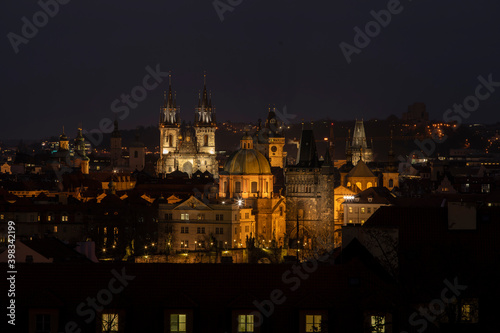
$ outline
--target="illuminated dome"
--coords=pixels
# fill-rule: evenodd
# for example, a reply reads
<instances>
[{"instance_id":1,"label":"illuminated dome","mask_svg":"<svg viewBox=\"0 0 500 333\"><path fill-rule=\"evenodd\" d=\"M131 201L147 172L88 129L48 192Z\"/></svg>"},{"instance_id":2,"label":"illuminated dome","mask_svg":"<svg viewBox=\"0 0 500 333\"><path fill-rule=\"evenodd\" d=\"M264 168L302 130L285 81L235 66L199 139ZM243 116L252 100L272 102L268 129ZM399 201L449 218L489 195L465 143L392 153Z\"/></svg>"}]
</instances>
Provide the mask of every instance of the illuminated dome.
<instances>
[{"instance_id":1,"label":"illuminated dome","mask_svg":"<svg viewBox=\"0 0 500 333\"><path fill-rule=\"evenodd\" d=\"M223 174L234 175L260 175L271 174L270 164L264 155L253 148L253 140L250 136L246 135L241 138L241 148L229 157L224 166Z\"/></svg>"}]
</instances>

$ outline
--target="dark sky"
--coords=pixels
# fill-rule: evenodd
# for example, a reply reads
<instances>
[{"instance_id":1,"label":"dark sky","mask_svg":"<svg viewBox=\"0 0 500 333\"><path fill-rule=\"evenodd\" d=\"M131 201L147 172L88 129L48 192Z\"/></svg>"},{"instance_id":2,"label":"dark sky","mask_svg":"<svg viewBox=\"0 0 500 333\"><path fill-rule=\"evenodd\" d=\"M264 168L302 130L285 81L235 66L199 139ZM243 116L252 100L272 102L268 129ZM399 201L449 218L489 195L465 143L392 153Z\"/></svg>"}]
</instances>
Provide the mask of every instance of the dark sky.
<instances>
[{"instance_id":1,"label":"dark sky","mask_svg":"<svg viewBox=\"0 0 500 333\"><path fill-rule=\"evenodd\" d=\"M110 104L122 94L129 94L134 87L143 83L147 66L173 72L173 83L181 109L181 118L191 122L206 69L208 86L212 91L218 120L244 121L253 122L266 116L267 105L271 103L297 116L295 120L326 118L342 120L358 118L385 118L391 114L401 115L413 101L425 102L433 119L442 119L444 111L473 93L478 83L477 77L492 74L494 81L500 81L499 13L500 2L488 0L433 1L427 0L401 1L402 11L393 15L390 23L358 54L353 55L349 65L338 46L342 41L353 45L356 25L363 30L366 23L374 19L369 11L386 9L389 1L302 1L243 0L220 20L211 0L154 1L102 0L71 1L59 7L59 12L15 53L7 36L9 32L20 35L24 16L30 21L41 8L35 1L6 0L0 13L1 42L0 107L2 114L0 125L0 139L31 139L60 134L62 125L72 139L80 120L87 131L98 127L101 118L115 119ZM156 124L164 85L146 93L147 97L120 122L122 128ZM497 122L500 109L500 87L465 121L470 122Z\"/></svg>"}]
</instances>

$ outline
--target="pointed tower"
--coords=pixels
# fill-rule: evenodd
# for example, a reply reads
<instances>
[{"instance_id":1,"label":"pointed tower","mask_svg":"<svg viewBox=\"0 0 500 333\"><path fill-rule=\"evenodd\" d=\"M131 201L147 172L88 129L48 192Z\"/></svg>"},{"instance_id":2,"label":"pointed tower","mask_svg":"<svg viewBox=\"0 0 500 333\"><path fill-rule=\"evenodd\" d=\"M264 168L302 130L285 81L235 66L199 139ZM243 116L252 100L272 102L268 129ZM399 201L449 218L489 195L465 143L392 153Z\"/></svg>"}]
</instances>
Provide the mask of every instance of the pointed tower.
<instances>
[{"instance_id":1,"label":"pointed tower","mask_svg":"<svg viewBox=\"0 0 500 333\"><path fill-rule=\"evenodd\" d=\"M212 105L211 92L210 97L207 91L206 74L204 74L204 85L202 94L199 96L198 107L195 108L195 119L194 126L196 139L197 149L199 153L215 154L215 134L216 128L215 113L215 109Z\"/></svg>"},{"instance_id":2,"label":"pointed tower","mask_svg":"<svg viewBox=\"0 0 500 333\"><path fill-rule=\"evenodd\" d=\"M350 147L352 154L352 162L355 166L360 159L367 163L372 161L372 147L368 147L366 137L363 120L356 120L352 141Z\"/></svg>"},{"instance_id":3,"label":"pointed tower","mask_svg":"<svg viewBox=\"0 0 500 333\"><path fill-rule=\"evenodd\" d=\"M302 167L315 167L319 166L319 161L315 141L314 137L313 130L309 130L303 129L302 131L298 153L297 158L297 166Z\"/></svg>"},{"instance_id":4,"label":"pointed tower","mask_svg":"<svg viewBox=\"0 0 500 333\"><path fill-rule=\"evenodd\" d=\"M180 132L180 108L176 106L176 102L173 92L172 94L171 74L169 74L169 86L168 93L164 91L163 105L160 110L160 121L159 125L160 133L160 148L161 158L163 158L167 155L177 150L179 143L178 139Z\"/></svg>"},{"instance_id":5,"label":"pointed tower","mask_svg":"<svg viewBox=\"0 0 500 333\"><path fill-rule=\"evenodd\" d=\"M112 167L116 167L121 166L122 162L122 142L121 135L118 128L118 121L119 120L115 119L114 124L114 129L111 135L110 149L111 157L111 165Z\"/></svg>"}]
</instances>

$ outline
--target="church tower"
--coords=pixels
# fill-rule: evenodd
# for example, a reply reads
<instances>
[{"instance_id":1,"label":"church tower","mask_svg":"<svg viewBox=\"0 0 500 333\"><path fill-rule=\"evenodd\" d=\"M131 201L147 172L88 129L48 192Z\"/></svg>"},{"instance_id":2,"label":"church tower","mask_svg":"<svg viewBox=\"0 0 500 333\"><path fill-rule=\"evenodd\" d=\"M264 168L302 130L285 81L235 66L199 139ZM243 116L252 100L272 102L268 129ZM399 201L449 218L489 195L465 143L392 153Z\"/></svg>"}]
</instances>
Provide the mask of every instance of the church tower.
<instances>
[{"instance_id":1,"label":"church tower","mask_svg":"<svg viewBox=\"0 0 500 333\"><path fill-rule=\"evenodd\" d=\"M63 132L60 136L59 143L59 151L69 151L69 141L66 135L65 136L64 127L63 125Z\"/></svg>"},{"instance_id":2,"label":"church tower","mask_svg":"<svg viewBox=\"0 0 500 333\"><path fill-rule=\"evenodd\" d=\"M160 111L160 121L159 125L160 133L160 141L161 145L160 150L161 154L161 158L165 158L168 154L173 152L177 149L179 144L180 124L180 108L176 106L176 101L173 95L171 83L171 75L169 75L169 86L168 97L166 90L164 93L164 101Z\"/></svg>"},{"instance_id":3,"label":"church tower","mask_svg":"<svg viewBox=\"0 0 500 333\"><path fill-rule=\"evenodd\" d=\"M393 132L391 128L390 144L390 148L388 154L388 161L386 166L382 174L383 180L383 186L392 191L395 187L399 187L399 174L396 160L393 148Z\"/></svg>"},{"instance_id":4,"label":"church tower","mask_svg":"<svg viewBox=\"0 0 500 333\"><path fill-rule=\"evenodd\" d=\"M286 157L286 152L284 152L285 139L282 132L282 126L279 122L276 116L276 108L269 107L268 111L268 115L263 128L261 128L259 119L259 127L255 137L255 147L269 160L271 167L275 167L284 168L284 161Z\"/></svg>"},{"instance_id":5,"label":"church tower","mask_svg":"<svg viewBox=\"0 0 500 333\"><path fill-rule=\"evenodd\" d=\"M74 142L75 150L74 159L77 165L74 165L80 167L82 174L89 174L89 159L86 154L85 139L83 136L81 127L79 127L77 133L77 135Z\"/></svg>"},{"instance_id":6,"label":"church tower","mask_svg":"<svg viewBox=\"0 0 500 333\"><path fill-rule=\"evenodd\" d=\"M346 150L346 157L350 151L352 158L352 164L355 165L361 160L368 163L373 161L373 155L372 150L373 142L371 147L368 147L366 137L363 120L356 120L352 141L348 146Z\"/></svg>"},{"instance_id":7,"label":"church tower","mask_svg":"<svg viewBox=\"0 0 500 333\"><path fill-rule=\"evenodd\" d=\"M176 104L176 98L172 92L171 75L169 75L169 85L168 96L166 91L164 91L164 96L163 105L160 109L159 130L160 128L160 158L158 162L158 173L169 173L175 171L175 160L171 156L178 150L180 142L180 130L181 125L180 116L180 108Z\"/></svg>"},{"instance_id":8,"label":"church tower","mask_svg":"<svg viewBox=\"0 0 500 333\"><path fill-rule=\"evenodd\" d=\"M216 126L215 109L212 105L211 94L207 94L206 79L206 74L204 74L204 86L202 95L199 96L198 106L195 110L195 119L194 126L197 143L197 149L199 153L215 154L215 136Z\"/></svg>"},{"instance_id":9,"label":"church tower","mask_svg":"<svg viewBox=\"0 0 500 333\"><path fill-rule=\"evenodd\" d=\"M121 165L122 153L122 142L121 135L118 128L118 122L116 119L114 122L114 129L111 135L110 149L111 157L111 165L112 167L116 167Z\"/></svg>"}]
</instances>

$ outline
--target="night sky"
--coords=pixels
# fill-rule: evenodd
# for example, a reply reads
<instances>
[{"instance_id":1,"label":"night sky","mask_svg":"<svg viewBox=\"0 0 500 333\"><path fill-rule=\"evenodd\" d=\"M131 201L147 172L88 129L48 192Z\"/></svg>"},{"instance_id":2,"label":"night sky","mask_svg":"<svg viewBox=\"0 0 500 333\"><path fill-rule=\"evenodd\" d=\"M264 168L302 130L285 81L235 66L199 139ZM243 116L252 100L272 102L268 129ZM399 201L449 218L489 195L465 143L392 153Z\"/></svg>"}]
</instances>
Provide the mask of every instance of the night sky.
<instances>
[{"instance_id":1,"label":"night sky","mask_svg":"<svg viewBox=\"0 0 500 333\"><path fill-rule=\"evenodd\" d=\"M444 111L473 93L478 83L477 77L492 74L494 81L500 82L499 2L488 0L435 1L425 0L402 1L399 10L359 54L353 54L349 65L339 46L342 41L353 45L356 25L363 31L367 22L374 20L370 12L385 9L391 1L297 1L229 0L234 4L241 3L224 12L221 20L211 1L110 1L69 1L25 44L20 44L17 55L7 35L11 32L22 36L23 16L33 23L33 15L42 8L34 1L5 0L0 14L1 42L0 106L1 110L0 139L34 139L60 134L63 124L69 137L74 138L79 121L86 130L98 128L101 118L116 119L111 107L113 101L142 83L149 67L171 72L183 121L192 121L199 91L203 84L203 70L207 71L208 88L212 90L218 120L257 122L257 118L265 118L268 104L275 104L280 111L286 106L287 112L297 116L294 120L326 118L344 120L359 118L385 118L391 114L401 115L412 102L425 102L432 119L442 119ZM156 125L166 79L162 85L147 92L147 96L126 116L120 111L122 129ZM465 121L493 123L497 121L500 108L500 87Z\"/></svg>"}]
</instances>

